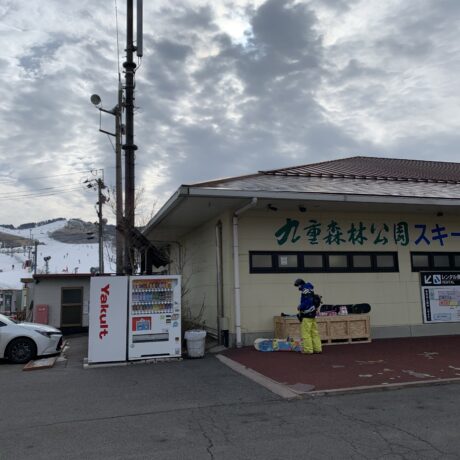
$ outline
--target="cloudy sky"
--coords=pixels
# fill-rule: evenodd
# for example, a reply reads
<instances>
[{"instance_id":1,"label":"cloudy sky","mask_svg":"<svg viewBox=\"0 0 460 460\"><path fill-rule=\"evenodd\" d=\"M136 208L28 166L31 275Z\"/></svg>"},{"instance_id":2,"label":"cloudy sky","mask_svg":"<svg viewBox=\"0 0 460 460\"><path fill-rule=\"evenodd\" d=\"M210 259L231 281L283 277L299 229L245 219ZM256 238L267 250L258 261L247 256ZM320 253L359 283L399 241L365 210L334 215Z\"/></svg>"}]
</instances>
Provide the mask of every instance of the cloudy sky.
<instances>
[{"instance_id":1,"label":"cloudy sky","mask_svg":"<svg viewBox=\"0 0 460 460\"><path fill-rule=\"evenodd\" d=\"M449 161L458 161L460 102L458 78L460 71L460 2L456 0L213 0L144 0L144 54L136 74L135 142L139 148L136 157L136 186L140 192L138 219L141 224L182 184L357 155ZM107 136L99 132L99 112L89 101L90 94L98 93L109 110L116 104L118 72L125 58L126 0L1 0L0 5L0 159L0 224L17 224L59 217L76 217L95 221L96 191L85 188L83 181L103 172L108 187L114 186L114 150ZM102 120L103 129L113 130L114 118L107 114ZM104 211L109 220L115 220L109 206ZM117 16L119 44L117 53Z\"/></svg>"}]
</instances>

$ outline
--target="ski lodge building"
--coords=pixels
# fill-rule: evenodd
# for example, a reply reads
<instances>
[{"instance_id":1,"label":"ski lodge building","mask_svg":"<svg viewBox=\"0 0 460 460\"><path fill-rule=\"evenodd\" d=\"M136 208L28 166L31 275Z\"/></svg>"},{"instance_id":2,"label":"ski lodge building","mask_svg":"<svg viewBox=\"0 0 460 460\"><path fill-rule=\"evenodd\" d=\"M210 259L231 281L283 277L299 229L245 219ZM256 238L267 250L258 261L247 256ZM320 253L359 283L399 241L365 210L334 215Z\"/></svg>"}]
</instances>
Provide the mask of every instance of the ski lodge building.
<instances>
[{"instance_id":1,"label":"ski lodge building","mask_svg":"<svg viewBox=\"0 0 460 460\"><path fill-rule=\"evenodd\" d=\"M274 317L282 313L295 314L300 292L292 285L297 277L311 282L326 304L350 304L367 303L371 305L370 320L372 338L460 334L460 163L364 157L342 159L181 186L144 229L143 234L156 246L168 248L171 262L168 272L183 274L183 304L189 315L219 337L226 333L231 345L250 345L257 337L274 337Z\"/></svg>"}]
</instances>

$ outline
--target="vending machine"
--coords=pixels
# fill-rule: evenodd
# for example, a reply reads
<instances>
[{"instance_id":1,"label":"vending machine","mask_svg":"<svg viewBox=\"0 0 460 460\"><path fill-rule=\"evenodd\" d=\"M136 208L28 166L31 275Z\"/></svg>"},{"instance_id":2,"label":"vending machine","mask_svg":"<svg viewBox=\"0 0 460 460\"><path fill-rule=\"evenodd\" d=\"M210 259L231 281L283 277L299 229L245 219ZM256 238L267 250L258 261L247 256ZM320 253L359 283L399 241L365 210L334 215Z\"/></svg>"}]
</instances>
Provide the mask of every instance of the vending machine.
<instances>
[{"instance_id":1,"label":"vending machine","mask_svg":"<svg viewBox=\"0 0 460 460\"><path fill-rule=\"evenodd\" d=\"M181 278L177 275L162 275L160 276L135 276L129 278L128 327L128 360L134 360L161 357L181 357Z\"/></svg>"},{"instance_id":2,"label":"vending machine","mask_svg":"<svg viewBox=\"0 0 460 460\"><path fill-rule=\"evenodd\" d=\"M155 276L96 276L91 278L89 320L88 363L100 363L146 359L160 357L181 357L181 277L177 275L167 275Z\"/></svg>"}]
</instances>

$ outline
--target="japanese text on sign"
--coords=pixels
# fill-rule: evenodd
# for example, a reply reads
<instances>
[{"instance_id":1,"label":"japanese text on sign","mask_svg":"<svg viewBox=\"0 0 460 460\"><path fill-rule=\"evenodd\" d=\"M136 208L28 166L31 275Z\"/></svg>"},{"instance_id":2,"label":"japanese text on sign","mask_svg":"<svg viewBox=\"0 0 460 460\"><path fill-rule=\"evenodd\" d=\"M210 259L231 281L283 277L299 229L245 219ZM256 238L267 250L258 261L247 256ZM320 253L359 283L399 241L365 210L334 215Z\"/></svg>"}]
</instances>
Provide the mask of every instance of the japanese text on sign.
<instances>
[{"instance_id":1,"label":"japanese text on sign","mask_svg":"<svg viewBox=\"0 0 460 460\"><path fill-rule=\"evenodd\" d=\"M333 220L323 223L311 218L306 224L302 224L296 219L287 218L285 223L275 231L275 237L279 246L289 243L296 243L301 240L306 241L313 246L322 242L327 245L334 245L338 246L345 243L350 243L357 246L364 245L365 243L384 246L390 243L394 243L401 246L406 246L411 242L409 229L412 228L414 237L412 242L417 246L428 246L432 245L444 246L445 240L460 237L460 231L449 231L446 226L437 223L430 226L423 224L414 224L410 227L408 223L404 221L392 224L382 223L373 223L365 225L362 221L354 222L345 227Z\"/></svg>"}]
</instances>

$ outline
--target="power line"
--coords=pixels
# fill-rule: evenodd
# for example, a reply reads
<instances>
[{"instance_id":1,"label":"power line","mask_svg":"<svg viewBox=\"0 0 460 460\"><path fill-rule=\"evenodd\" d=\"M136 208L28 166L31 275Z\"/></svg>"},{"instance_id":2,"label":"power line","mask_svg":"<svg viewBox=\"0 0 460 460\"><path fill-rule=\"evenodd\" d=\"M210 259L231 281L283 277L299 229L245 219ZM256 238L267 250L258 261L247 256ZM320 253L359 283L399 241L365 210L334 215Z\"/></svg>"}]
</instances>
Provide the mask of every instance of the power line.
<instances>
[{"instance_id":1,"label":"power line","mask_svg":"<svg viewBox=\"0 0 460 460\"><path fill-rule=\"evenodd\" d=\"M70 186L71 187L76 187L77 185L82 186L82 184L78 183L80 184L66 185L68 186L47 187L33 190L25 192L14 192L0 193L0 198L9 198L13 197L17 195L21 196L25 193L31 193L35 194L35 192L41 193L50 190L57 190L55 191L64 190L68 190Z\"/></svg>"},{"instance_id":2,"label":"power line","mask_svg":"<svg viewBox=\"0 0 460 460\"><path fill-rule=\"evenodd\" d=\"M42 179L58 177L70 175L73 175L86 173L90 173L94 171L95 171L99 170L95 168L91 169L88 169L84 170L65 173L55 175L43 176L32 176L26 177L6 178L0 179L0 183L11 181L15 181L19 180L24 181L29 180ZM114 169L114 167L105 167L105 169Z\"/></svg>"},{"instance_id":3,"label":"power line","mask_svg":"<svg viewBox=\"0 0 460 460\"><path fill-rule=\"evenodd\" d=\"M10 200L12 199L29 198L33 198L49 196L58 195L65 193L73 192L78 190L82 191L86 190L80 186L78 187L71 188L69 189L65 189L53 192L45 193L33 194L26 194L18 195L14 196L0 197L0 201Z\"/></svg>"},{"instance_id":4,"label":"power line","mask_svg":"<svg viewBox=\"0 0 460 460\"><path fill-rule=\"evenodd\" d=\"M119 37L118 18L118 14L117 1L115 0L115 14L116 28L116 32L117 52L117 61L118 73L120 76L120 61L119 42Z\"/></svg>"}]
</instances>

